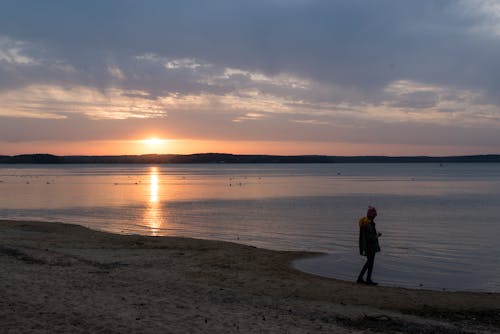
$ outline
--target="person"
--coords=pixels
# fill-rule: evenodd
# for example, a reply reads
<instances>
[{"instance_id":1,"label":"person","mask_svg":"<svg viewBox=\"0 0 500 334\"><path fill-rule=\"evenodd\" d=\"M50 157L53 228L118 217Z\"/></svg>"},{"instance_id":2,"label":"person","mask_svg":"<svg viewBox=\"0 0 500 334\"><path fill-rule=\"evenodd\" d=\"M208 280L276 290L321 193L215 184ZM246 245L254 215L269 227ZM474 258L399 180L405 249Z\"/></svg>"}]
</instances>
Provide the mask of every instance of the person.
<instances>
[{"instance_id":1,"label":"person","mask_svg":"<svg viewBox=\"0 0 500 334\"><path fill-rule=\"evenodd\" d=\"M378 285L372 279L372 274L375 258L375 254L381 250L380 248L378 238L382 235L377 232L374 220L377 215L375 207L369 206L366 217L361 218L359 222L359 247L360 255L365 256L367 259L357 279L357 283L372 285ZM362 279L367 272L366 280Z\"/></svg>"}]
</instances>

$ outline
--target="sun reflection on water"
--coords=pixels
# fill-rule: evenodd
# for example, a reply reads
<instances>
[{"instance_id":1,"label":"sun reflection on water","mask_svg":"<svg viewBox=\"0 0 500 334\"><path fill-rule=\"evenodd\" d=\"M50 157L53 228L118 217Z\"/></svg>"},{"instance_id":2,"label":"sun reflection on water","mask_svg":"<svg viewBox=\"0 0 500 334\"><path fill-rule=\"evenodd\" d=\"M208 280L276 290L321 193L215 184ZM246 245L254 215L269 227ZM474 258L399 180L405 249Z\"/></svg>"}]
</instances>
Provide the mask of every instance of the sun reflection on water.
<instances>
[{"instance_id":1,"label":"sun reflection on water","mask_svg":"<svg viewBox=\"0 0 500 334\"><path fill-rule=\"evenodd\" d=\"M151 167L149 175L150 176L149 199L145 213L144 218L146 225L150 227L152 235L158 235L160 230L162 226L163 217L160 197L159 196L159 188L160 186L158 168L156 167Z\"/></svg>"},{"instance_id":2,"label":"sun reflection on water","mask_svg":"<svg viewBox=\"0 0 500 334\"><path fill-rule=\"evenodd\" d=\"M151 169L150 178L150 202L153 203L157 203L158 201L158 180L157 169L158 168L154 167Z\"/></svg>"}]
</instances>

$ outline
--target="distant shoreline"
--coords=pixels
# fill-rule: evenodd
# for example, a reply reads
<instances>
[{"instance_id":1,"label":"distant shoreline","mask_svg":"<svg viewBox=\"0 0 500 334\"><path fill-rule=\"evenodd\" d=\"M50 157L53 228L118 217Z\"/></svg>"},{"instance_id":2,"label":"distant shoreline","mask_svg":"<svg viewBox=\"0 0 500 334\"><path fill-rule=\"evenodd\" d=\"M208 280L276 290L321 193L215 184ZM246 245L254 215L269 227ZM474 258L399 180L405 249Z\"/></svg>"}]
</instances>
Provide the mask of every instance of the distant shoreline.
<instances>
[{"instance_id":1,"label":"distant shoreline","mask_svg":"<svg viewBox=\"0 0 500 334\"><path fill-rule=\"evenodd\" d=\"M0 164L121 164L198 164L221 163L235 164L248 163L369 163L483 163L489 162L496 163L500 162L500 154L430 157L432 156L337 156L315 155L248 155L217 153L201 153L184 155L176 154L119 155L97 156L76 155L70 156L60 156L49 154L27 154L10 156L4 155L0 155Z\"/></svg>"}]
</instances>

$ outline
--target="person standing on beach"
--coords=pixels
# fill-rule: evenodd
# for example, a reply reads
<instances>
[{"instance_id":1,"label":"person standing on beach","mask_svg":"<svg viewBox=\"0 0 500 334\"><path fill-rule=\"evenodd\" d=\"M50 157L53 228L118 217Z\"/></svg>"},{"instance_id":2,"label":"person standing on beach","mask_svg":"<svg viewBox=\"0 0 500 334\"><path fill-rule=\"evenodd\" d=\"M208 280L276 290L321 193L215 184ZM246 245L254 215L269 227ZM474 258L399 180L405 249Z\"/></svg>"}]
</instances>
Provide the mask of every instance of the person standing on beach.
<instances>
[{"instance_id":1,"label":"person standing on beach","mask_svg":"<svg viewBox=\"0 0 500 334\"><path fill-rule=\"evenodd\" d=\"M369 206L366 217L361 218L359 222L359 245L360 255L368 257L358 277L357 283L372 285L377 285L377 283L373 282L371 278L375 259L375 254L380 251L378 239L382 235L377 232L374 220L377 215L377 210L373 207ZM366 281L362 278L367 271Z\"/></svg>"}]
</instances>

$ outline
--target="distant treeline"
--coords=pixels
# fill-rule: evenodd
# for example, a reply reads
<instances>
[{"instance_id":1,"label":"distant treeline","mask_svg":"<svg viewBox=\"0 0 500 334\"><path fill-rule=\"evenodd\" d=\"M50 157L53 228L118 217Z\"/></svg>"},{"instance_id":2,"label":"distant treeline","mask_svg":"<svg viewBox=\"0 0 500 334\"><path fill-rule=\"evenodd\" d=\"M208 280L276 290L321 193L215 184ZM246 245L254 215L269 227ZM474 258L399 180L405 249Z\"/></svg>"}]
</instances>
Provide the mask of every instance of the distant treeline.
<instances>
[{"instance_id":1,"label":"distant treeline","mask_svg":"<svg viewBox=\"0 0 500 334\"><path fill-rule=\"evenodd\" d=\"M229 163L233 164L240 163L423 163L427 162L440 163L475 162L500 162L500 155L483 155L461 156L433 157L424 156L402 157L376 156L333 156L311 155L289 156L267 155L240 155L216 153L206 153L202 154L178 155L173 154L159 155L154 154L144 155L97 156L59 156L48 154L33 154L10 156L0 156L0 163L7 164L97 164L101 163L112 164L118 163L123 164L172 164L213 163Z\"/></svg>"}]
</instances>

